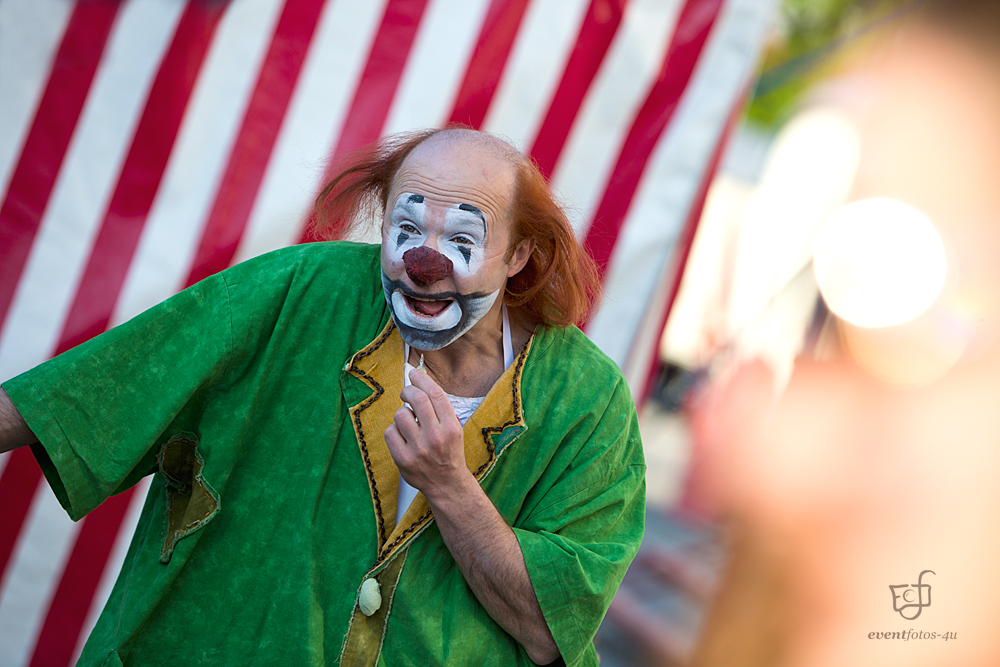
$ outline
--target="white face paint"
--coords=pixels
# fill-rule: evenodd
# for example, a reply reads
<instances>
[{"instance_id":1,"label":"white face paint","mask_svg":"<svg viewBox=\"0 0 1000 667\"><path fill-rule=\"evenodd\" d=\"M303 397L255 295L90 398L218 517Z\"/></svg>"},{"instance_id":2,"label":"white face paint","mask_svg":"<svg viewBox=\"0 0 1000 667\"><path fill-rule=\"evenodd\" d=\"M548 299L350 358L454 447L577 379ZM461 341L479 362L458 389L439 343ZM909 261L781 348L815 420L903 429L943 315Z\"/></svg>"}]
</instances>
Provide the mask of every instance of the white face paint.
<instances>
[{"instance_id":1,"label":"white face paint","mask_svg":"<svg viewBox=\"0 0 1000 667\"><path fill-rule=\"evenodd\" d=\"M488 295L477 294L463 295L454 293L436 294L439 299L447 298L451 300L448 306L436 315L429 316L416 311L404 293L405 287L398 282L390 281L383 271L382 278L384 291L394 320L403 338L410 346L420 350L431 351L443 348L466 333L488 312L500 294L500 289Z\"/></svg>"},{"instance_id":2,"label":"white face paint","mask_svg":"<svg viewBox=\"0 0 1000 667\"><path fill-rule=\"evenodd\" d=\"M518 272L528 257L522 254L514 265L507 254L512 225L508 217L517 176L515 160L489 138L468 130L448 130L430 138L414 148L394 175L382 224L381 269L386 301L404 340L416 349L427 351L443 348L465 334L477 334L485 320L500 328L498 301L508 278ZM483 328L483 336L493 336Z\"/></svg>"},{"instance_id":3,"label":"white face paint","mask_svg":"<svg viewBox=\"0 0 1000 667\"><path fill-rule=\"evenodd\" d=\"M471 276L481 270L485 257L485 247L487 231L487 224L483 213L470 204L460 204L444 209L444 224L431 224L428 218L428 206L422 194L402 193L397 199L390 214L387 241L390 245L386 249L388 257L394 262L403 262L402 256L407 250L425 245L432 241L431 246L451 260L457 276Z\"/></svg>"},{"instance_id":4,"label":"white face paint","mask_svg":"<svg viewBox=\"0 0 1000 667\"><path fill-rule=\"evenodd\" d=\"M446 207L436 206L436 215L429 214L429 207L423 195L404 192L398 196L390 213L383 243L383 253L392 265L404 264L404 254L412 249L427 245L452 261L451 284L461 284L468 279L475 280L486 260L485 248L488 228L484 214L471 204L461 203ZM395 321L407 343L418 349L435 350L446 346L468 331L489 311L500 294L500 289L491 293L475 292L464 293L453 291L441 292L439 288L432 293L417 292L399 280L393 280L383 272L383 286Z\"/></svg>"}]
</instances>

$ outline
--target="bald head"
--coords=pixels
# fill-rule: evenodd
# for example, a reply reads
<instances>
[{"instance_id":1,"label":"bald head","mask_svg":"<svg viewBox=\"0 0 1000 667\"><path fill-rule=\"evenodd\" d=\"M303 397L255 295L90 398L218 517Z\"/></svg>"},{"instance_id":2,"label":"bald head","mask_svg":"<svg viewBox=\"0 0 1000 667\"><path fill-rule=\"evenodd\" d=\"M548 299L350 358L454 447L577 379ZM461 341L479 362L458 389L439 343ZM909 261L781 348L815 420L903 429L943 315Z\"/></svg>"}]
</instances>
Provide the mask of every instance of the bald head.
<instances>
[{"instance_id":1,"label":"bald head","mask_svg":"<svg viewBox=\"0 0 1000 667\"><path fill-rule=\"evenodd\" d=\"M465 128L446 128L433 133L417 146L432 145L438 143L449 143L459 147L474 148L485 153L492 153L497 160L506 162L513 167L517 166L525 162L525 158L510 142L495 135L481 131Z\"/></svg>"},{"instance_id":2,"label":"bald head","mask_svg":"<svg viewBox=\"0 0 1000 667\"><path fill-rule=\"evenodd\" d=\"M516 188L518 166L525 160L518 151L501 139L479 131L464 129L447 129L436 132L415 146L402 162L392 180L386 208L388 214L401 189L420 190L413 193L422 198L426 196L443 200L452 199L458 202L459 207L479 217L485 226L502 224L509 227L511 207Z\"/></svg>"},{"instance_id":3,"label":"bald head","mask_svg":"<svg viewBox=\"0 0 1000 667\"><path fill-rule=\"evenodd\" d=\"M516 184L518 167L524 162L523 156L511 145L498 137L479 131L458 128L438 131L416 145L401 164L393 179L393 185L401 178L414 177L426 179L438 179L440 186L446 189L453 186L470 187L482 193L487 183L495 187L496 192L490 193L491 202L496 205L496 212L504 219L508 213Z\"/></svg>"}]
</instances>

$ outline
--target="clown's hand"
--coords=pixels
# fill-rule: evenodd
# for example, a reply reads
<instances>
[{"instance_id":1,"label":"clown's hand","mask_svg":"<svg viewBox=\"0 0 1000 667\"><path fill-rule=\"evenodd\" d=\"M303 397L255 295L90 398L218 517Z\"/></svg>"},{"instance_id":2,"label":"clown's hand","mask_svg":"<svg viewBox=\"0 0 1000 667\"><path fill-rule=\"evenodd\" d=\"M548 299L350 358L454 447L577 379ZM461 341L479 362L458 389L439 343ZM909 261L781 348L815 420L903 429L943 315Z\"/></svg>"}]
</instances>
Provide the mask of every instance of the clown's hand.
<instances>
[{"instance_id":1,"label":"clown's hand","mask_svg":"<svg viewBox=\"0 0 1000 667\"><path fill-rule=\"evenodd\" d=\"M466 466L462 427L444 390L424 371L417 369L410 372L411 385L405 387L399 396L412 407L402 407L395 413L394 422L385 432L385 440L404 480L428 496L437 488L446 488L457 484L470 474Z\"/></svg>"}]
</instances>

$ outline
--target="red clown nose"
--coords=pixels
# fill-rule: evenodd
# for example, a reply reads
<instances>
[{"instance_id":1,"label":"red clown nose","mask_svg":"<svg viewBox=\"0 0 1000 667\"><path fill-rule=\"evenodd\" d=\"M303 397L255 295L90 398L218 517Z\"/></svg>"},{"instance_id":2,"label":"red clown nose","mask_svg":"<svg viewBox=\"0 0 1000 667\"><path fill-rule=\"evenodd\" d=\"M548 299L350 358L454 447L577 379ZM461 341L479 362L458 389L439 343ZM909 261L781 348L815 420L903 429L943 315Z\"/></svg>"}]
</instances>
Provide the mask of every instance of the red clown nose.
<instances>
[{"instance_id":1,"label":"red clown nose","mask_svg":"<svg viewBox=\"0 0 1000 667\"><path fill-rule=\"evenodd\" d=\"M453 262L442 254L431 248L424 246L409 249L403 254L403 258L407 274L414 283L419 286L428 286L451 275L453 271Z\"/></svg>"}]
</instances>

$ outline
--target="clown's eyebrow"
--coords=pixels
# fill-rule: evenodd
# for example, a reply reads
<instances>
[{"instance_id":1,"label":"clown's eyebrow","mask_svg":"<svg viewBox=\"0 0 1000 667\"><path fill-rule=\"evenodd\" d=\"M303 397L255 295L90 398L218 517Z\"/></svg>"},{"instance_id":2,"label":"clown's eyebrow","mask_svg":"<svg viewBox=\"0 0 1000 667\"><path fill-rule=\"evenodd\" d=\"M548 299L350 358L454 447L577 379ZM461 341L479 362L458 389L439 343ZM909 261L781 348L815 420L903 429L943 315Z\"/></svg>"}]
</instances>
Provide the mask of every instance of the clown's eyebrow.
<instances>
[{"instance_id":1,"label":"clown's eyebrow","mask_svg":"<svg viewBox=\"0 0 1000 667\"><path fill-rule=\"evenodd\" d=\"M421 195L411 194L404 199L400 198L393 208L393 216L397 215L401 212L407 214L416 221L422 222L422 213L415 204L423 204L425 198Z\"/></svg>"},{"instance_id":2,"label":"clown's eyebrow","mask_svg":"<svg viewBox=\"0 0 1000 667\"><path fill-rule=\"evenodd\" d=\"M483 226L483 231L485 235L486 232L486 220L484 215L481 210L474 206L470 204L464 203L458 204L458 209L464 211L469 212L479 217L482 222Z\"/></svg>"}]
</instances>

